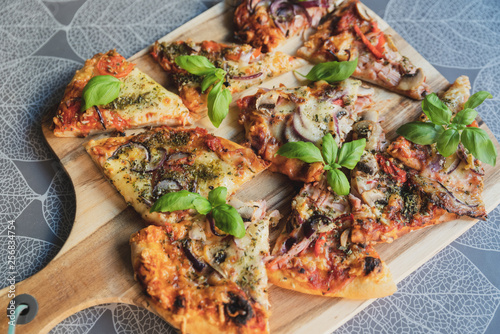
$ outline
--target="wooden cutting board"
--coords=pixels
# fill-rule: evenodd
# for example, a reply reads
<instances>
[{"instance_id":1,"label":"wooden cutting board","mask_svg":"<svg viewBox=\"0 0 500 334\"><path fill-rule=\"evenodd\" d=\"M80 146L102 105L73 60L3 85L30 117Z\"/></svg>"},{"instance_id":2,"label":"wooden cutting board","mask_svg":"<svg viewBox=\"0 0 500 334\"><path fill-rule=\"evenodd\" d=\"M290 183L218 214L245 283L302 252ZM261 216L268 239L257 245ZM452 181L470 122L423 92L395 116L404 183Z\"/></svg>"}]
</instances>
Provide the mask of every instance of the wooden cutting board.
<instances>
[{"instance_id":1,"label":"wooden cutting board","mask_svg":"<svg viewBox=\"0 0 500 334\"><path fill-rule=\"evenodd\" d=\"M73 183L77 201L75 222L69 237L57 256L40 272L16 285L16 295L26 293L35 297L39 304L38 316L28 324L19 326L18 331L24 333L46 333L66 317L88 307L102 303L119 302L142 306L154 312L140 286L133 277L128 240L131 234L146 226L138 214L126 205L123 199L105 179L81 146L89 139L55 138L50 130L51 118L47 117L42 127L48 143L63 164ZM374 300L351 300L310 296L274 287L270 287L271 313L270 325L272 333L330 333L371 303ZM378 245L377 250L389 266L396 281L399 282L471 227L477 221L465 218L412 233L390 244ZM231 41L233 8L221 3L164 37L161 41L170 41L191 38L195 41L210 39L217 41ZM271 209L278 209L285 215L290 212L290 201L300 187L299 183L292 183L284 176L264 171L235 195L240 201L266 199ZM390 139L394 139L394 130L405 122L416 119L420 113L420 103L377 88L375 109L379 110L384 120L383 125ZM379 19L381 29L392 35L402 54L409 56L417 66L423 68L433 91L440 91L450 86L445 78L424 59L383 21L370 11L371 15ZM215 129L206 118L195 124L206 128L217 135L239 142L244 140L244 129L237 122L237 109L233 101L230 112L220 129ZM484 197L488 213L500 203L500 187L495 187L500 179L500 165L495 168L485 165L486 175ZM154 62L145 49L130 59L142 70L164 85L169 85L164 71ZM261 87L272 87L283 83L290 87L301 85L292 72L264 83ZM303 41L297 36L280 49L293 55ZM9 287L0 291L0 310L5 310L9 302ZM7 320L3 317L0 323L0 332L7 333ZM257 88L252 88L232 98L235 102L238 97L254 93ZM481 127L493 136L484 123L480 122ZM305 66L299 72L306 73L311 66ZM496 148L500 152L500 145L495 141ZM271 235L275 236L278 229L274 229Z\"/></svg>"}]
</instances>

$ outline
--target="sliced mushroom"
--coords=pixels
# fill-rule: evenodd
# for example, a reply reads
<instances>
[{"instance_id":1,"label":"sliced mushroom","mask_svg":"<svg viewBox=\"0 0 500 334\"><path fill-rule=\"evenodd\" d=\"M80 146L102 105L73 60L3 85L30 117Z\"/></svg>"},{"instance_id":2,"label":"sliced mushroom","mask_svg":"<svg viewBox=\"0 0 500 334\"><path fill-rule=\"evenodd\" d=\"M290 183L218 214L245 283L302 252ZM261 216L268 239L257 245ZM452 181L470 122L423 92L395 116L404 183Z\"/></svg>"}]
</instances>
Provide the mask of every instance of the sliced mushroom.
<instances>
[{"instance_id":1,"label":"sliced mushroom","mask_svg":"<svg viewBox=\"0 0 500 334\"><path fill-rule=\"evenodd\" d=\"M341 235L340 239L340 243L342 247L346 247L347 245L348 238L350 231L350 229L345 229Z\"/></svg>"},{"instance_id":2,"label":"sliced mushroom","mask_svg":"<svg viewBox=\"0 0 500 334\"><path fill-rule=\"evenodd\" d=\"M418 87L424 82L425 78L425 76L422 69L418 68L414 74L409 74L403 75L397 87L399 89L404 91L411 90L412 90Z\"/></svg>"},{"instance_id":3,"label":"sliced mushroom","mask_svg":"<svg viewBox=\"0 0 500 334\"><path fill-rule=\"evenodd\" d=\"M356 5L356 9L359 15L362 19L367 21L371 21L372 19L368 14L366 10L363 5L359 2L357 2Z\"/></svg>"}]
</instances>

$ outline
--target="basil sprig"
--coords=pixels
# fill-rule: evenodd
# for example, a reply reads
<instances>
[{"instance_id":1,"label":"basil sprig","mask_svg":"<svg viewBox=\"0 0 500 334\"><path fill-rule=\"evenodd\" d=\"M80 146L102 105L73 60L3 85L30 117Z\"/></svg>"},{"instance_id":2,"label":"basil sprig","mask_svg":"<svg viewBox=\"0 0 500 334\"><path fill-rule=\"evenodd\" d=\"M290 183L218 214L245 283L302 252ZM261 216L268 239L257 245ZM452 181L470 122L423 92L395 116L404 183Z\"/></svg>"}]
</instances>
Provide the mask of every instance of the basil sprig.
<instances>
[{"instance_id":1,"label":"basil sprig","mask_svg":"<svg viewBox=\"0 0 500 334\"><path fill-rule=\"evenodd\" d=\"M328 82L328 83L332 83L344 80L351 76L357 68L358 58L351 61L336 62L338 61L322 63L316 65L311 69L307 75L303 75L297 72L295 72L304 77L309 80L314 81L324 80Z\"/></svg>"},{"instance_id":2,"label":"basil sprig","mask_svg":"<svg viewBox=\"0 0 500 334\"><path fill-rule=\"evenodd\" d=\"M289 158L299 159L307 163L320 162L324 164L324 168L327 172L327 180L333 191L340 195L348 195L350 191L350 185L346 175L342 172L340 168L344 167L349 169L353 169L359 161L366 145L366 139L362 138L345 144L339 150L331 134L327 133L322 140L322 146L321 150L311 142L289 142L283 145L277 152L277 154Z\"/></svg>"},{"instance_id":3,"label":"basil sprig","mask_svg":"<svg viewBox=\"0 0 500 334\"><path fill-rule=\"evenodd\" d=\"M149 212L171 212L181 210L194 209L199 213L205 215L211 213L217 228L224 232L232 235L238 238L244 237L246 232L242 218L235 208L226 203L227 191L227 187L219 187L210 191L207 199L199 194L184 190L168 193L160 197L151 208Z\"/></svg>"},{"instance_id":4,"label":"basil sprig","mask_svg":"<svg viewBox=\"0 0 500 334\"><path fill-rule=\"evenodd\" d=\"M216 68L205 56L191 55L184 55L175 58L175 63L180 67L190 73L195 75L204 77L200 87L203 94L211 85L212 88L208 95L207 100L208 115L210 120L215 127L218 128L227 115L232 98L230 92L227 88L223 88L223 83L227 73L224 69Z\"/></svg>"},{"instance_id":5,"label":"basil sprig","mask_svg":"<svg viewBox=\"0 0 500 334\"><path fill-rule=\"evenodd\" d=\"M84 88L82 93L83 99L81 110L84 111L94 106L103 105L110 103L118 97L120 92L120 80L110 75L99 75L91 78Z\"/></svg>"},{"instance_id":6,"label":"basil sprig","mask_svg":"<svg viewBox=\"0 0 500 334\"><path fill-rule=\"evenodd\" d=\"M422 102L422 109L430 122L413 122L405 124L399 128L396 132L410 141L420 145L430 145L436 143L436 147L439 153L445 157L449 156L456 152L460 142L476 158L483 162L494 166L496 162L497 153L494 145L484 130L474 127L466 127L474 121L478 114L476 110L472 109L483 103L486 98L492 98L491 94L485 91L479 91L471 96L465 104L464 109L460 111L453 117L452 112L444 102L440 100L435 93L427 95Z\"/></svg>"}]
</instances>

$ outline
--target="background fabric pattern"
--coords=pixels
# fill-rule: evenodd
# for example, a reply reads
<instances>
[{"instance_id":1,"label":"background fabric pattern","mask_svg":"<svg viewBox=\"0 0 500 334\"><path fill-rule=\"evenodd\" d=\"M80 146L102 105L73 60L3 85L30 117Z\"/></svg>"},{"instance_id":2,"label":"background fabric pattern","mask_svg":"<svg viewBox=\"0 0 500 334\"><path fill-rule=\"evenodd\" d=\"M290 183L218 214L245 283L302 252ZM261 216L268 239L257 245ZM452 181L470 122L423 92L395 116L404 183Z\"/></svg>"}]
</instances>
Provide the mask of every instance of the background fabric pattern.
<instances>
[{"instance_id":1,"label":"background fabric pattern","mask_svg":"<svg viewBox=\"0 0 500 334\"><path fill-rule=\"evenodd\" d=\"M127 58L220 1L210 0L0 0L0 90L0 272L0 287L7 286L7 229L9 222L15 221L17 249L17 282L41 270L56 255L69 235L75 217L75 195L69 179L43 140L40 123L44 116L59 102L65 87L77 69L93 54L115 48ZM500 207L490 214L488 221L479 223L398 285L398 291L395 295L376 301L334 333L496 333L500 325ZM493 0L365 0L366 4L382 17L450 81L464 73L471 78L472 91L487 90L495 97L477 108L481 116L500 141L500 1ZM144 309L124 304L107 304L88 308L65 319L52 330L52 334L67 333L174 333L173 329L157 316Z\"/></svg>"}]
</instances>

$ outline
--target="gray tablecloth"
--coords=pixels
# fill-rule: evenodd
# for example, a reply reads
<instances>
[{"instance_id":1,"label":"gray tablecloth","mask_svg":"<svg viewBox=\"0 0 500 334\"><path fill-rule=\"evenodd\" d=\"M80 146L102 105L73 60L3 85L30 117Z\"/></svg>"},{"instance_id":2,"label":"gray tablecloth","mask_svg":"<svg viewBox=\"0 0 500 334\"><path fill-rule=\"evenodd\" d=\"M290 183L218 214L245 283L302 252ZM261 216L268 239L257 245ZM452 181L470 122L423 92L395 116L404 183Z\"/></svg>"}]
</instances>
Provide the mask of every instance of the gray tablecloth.
<instances>
[{"instance_id":1,"label":"gray tablecloth","mask_svg":"<svg viewBox=\"0 0 500 334\"><path fill-rule=\"evenodd\" d=\"M217 2L192 0L121 1L115 0L1 0L0 12L0 153L0 287L5 287L10 270L7 266L8 225L13 221L16 228L16 280L20 281L38 272L57 254L70 232L75 213L74 192L67 177L43 141L40 126L41 117L57 104L66 85L76 70L93 54L116 47L127 58ZM499 333L500 322L500 209L496 209L487 221L479 223L398 285L398 292L390 297L378 300L335 332L342 333ZM487 90L495 96L478 108L481 116L500 140L500 85L497 79L500 75L500 0L366 0L366 4L381 16L443 74L450 82L463 73L470 77L474 91ZM173 333L172 329L160 319L146 310L123 304L110 304L89 308L71 316L55 327L51 333ZM17 330L22 333L22 324Z\"/></svg>"}]
</instances>

